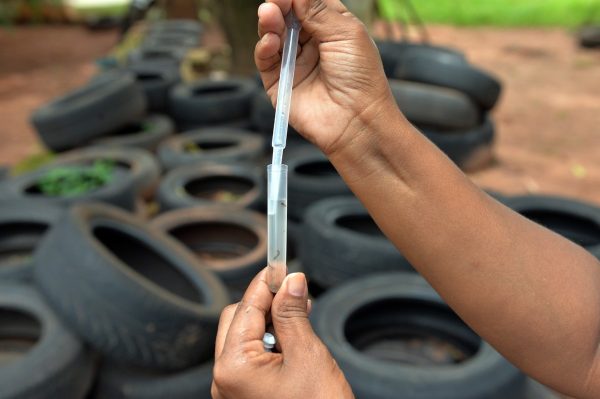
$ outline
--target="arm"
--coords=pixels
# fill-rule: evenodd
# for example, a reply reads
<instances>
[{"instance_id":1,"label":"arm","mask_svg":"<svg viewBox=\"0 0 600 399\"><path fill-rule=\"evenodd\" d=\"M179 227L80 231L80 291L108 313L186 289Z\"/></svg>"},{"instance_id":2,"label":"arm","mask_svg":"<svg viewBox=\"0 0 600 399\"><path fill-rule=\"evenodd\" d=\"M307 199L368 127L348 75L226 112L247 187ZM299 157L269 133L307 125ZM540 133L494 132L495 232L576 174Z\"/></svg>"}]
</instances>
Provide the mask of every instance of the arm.
<instances>
[{"instance_id":1,"label":"arm","mask_svg":"<svg viewBox=\"0 0 600 399\"><path fill-rule=\"evenodd\" d=\"M381 67L376 49L363 27L338 0L292 0L270 0L268 5L261 6L259 28L262 39L257 46L256 61L268 92L274 101L276 96L281 38L284 30L283 17L292 7L303 24L291 118L293 126L325 152L353 191L364 204L383 231L460 316L487 341L522 370L544 383L570 395L593 398L600 396L600 377L598 349L600 333L600 263L582 248L520 216L493 200L477 188L431 143L408 123L396 106Z\"/></svg>"}]
</instances>

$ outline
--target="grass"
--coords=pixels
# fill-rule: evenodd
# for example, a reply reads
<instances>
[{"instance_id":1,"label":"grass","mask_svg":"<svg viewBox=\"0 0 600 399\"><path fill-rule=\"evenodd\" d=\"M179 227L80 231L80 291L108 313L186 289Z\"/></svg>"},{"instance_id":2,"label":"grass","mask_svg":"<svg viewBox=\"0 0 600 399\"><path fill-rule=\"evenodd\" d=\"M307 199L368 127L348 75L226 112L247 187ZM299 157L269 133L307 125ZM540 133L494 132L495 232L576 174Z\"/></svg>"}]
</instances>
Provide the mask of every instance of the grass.
<instances>
[{"instance_id":1,"label":"grass","mask_svg":"<svg viewBox=\"0 0 600 399\"><path fill-rule=\"evenodd\" d=\"M425 22L448 24L463 26L480 26L484 25L513 27L514 26L544 26L575 27L590 23L600 23L600 0L412 0L417 11ZM384 18L392 20L398 19L398 15L406 15L403 11L404 0L379 0L380 7Z\"/></svg>"}]
</instances>

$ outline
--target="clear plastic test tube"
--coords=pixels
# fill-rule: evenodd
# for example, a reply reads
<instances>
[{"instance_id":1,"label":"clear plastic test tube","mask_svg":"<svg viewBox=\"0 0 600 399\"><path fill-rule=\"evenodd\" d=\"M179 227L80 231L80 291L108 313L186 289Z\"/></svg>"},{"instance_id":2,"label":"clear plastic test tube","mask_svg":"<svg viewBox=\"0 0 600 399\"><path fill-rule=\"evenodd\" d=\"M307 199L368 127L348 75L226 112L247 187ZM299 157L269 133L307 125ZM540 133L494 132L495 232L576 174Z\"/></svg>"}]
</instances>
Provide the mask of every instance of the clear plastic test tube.
<instances>
[{"instance_id":1,"label":"clear plastic test tube","mask_svg":"<svg viewBox=\"0 0 600 399\"><path fill-rule=\"evenodd\" d=\"M269 165L267 168L268 186L273 188L277 191L269 193L268 204L268 225L270 231L268 235L268 257L267 280L270 289L274 294L278 291L287 273L287 187L288 167L284 164L279 165Z\"/></svg>"}]
</instances>

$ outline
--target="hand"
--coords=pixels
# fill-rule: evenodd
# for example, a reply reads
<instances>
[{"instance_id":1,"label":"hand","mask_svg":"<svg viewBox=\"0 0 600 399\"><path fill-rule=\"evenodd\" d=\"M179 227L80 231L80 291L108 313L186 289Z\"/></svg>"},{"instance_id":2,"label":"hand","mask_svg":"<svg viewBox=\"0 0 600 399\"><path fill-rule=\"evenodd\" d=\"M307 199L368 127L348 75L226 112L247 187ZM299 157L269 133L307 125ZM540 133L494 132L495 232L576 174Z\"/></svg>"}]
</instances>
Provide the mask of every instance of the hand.
<instances>
[{"instance_id":1,"label":"hand","mask_svg":"<svg viewBox=\"0 0 600 399\"><path fill-rule=\"evenodd\" d=\"M275 104L277 94L282 50L286 29L284 17L293 8L302 25L293 94L290 122L298 131L328 154L352 141L366 123L380 114L393 110L398 111L385 76L378 51L362 23L347 10L340 0L268 0L258 10L260 39L255 49L255 60L268 94Z\"/></svg>"},{"instance_id":2,"label":"hand","mask_svg":"<svg viewBox=\"0 0 600 399\"><path fill-rule=\"evenodd\" d=\"M267 285L264 270L253 281L239 304L227 307L222 313L216 342L214 376L212 391L213 399L260 399L271 398L294 399L350 399L354 398L350 388L339 368L324 345L314 333L308 319L310 308L305 276L300 273L292 274L286 277L279 292L273 297ZM281 353L272 353L264 351L262 339L267 327L269 310Z\"/></svg>"}]
</instances>

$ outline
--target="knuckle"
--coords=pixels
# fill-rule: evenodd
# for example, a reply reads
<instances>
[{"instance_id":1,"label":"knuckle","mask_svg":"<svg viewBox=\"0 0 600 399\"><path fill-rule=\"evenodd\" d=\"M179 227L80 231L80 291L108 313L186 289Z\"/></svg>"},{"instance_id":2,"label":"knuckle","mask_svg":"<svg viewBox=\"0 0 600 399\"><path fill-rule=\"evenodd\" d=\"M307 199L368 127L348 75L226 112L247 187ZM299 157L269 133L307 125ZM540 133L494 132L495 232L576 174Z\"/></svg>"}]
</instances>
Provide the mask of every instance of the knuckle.
<instances>
[{"instance_id":1,"label":"knuckle","mask_svg":"<svg viewBox=\"0 0 600 399\"><path fill-rule=\"evenodd\" d=\"M307 318L306 305L303 304L296 301L283 301L279 306L276 315L279 319L283 321L287 320Z\"/></svg>"}]
</instances>

